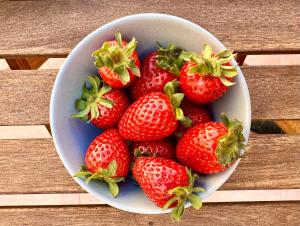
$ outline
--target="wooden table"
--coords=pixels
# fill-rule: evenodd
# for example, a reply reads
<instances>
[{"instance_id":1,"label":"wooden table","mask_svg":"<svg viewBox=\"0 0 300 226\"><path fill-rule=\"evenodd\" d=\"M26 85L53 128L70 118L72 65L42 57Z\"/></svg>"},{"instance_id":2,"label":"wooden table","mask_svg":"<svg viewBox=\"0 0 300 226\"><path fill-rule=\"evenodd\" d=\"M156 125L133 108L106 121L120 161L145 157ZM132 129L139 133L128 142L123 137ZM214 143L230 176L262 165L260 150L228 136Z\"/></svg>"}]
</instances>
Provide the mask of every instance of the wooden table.
<instances>
[{"instance_id":1,"label":"wooden table","mask_svg":"<svg viewBox=\"0 0 300 226\"><path fill-rule=\"evenodd\" d=\"M198 1L192 2L184 0L172 1L153 0L149 1L96 1L0 1L0 58L4 58L12 69L36 69L47 59L53 57L66 57L73 47L85 36L98 27L112 20L126 15L145 12L157 12L177 15L197 23L214 34L229 48L238 51L241 65L246 55L255 54L300 53L300 2L295 0L287 1ZM124 212L108 206L93 198L77 185L64 168L55 150L52 139L43 133L31 134L31 128L49 127L49 105L50 95L57 70L5 70L0 72L0 130L9 133L9 139L1 138L0 143L0 225L170 225L169 215L141 215ZM252 133L249 142L249 153L247 158L242 160L236 171L224 185L211 197L200 211L188 209L180 225L300 225L300 134L260 134ZM300 115L300 66L242 66L249 87L252 105L252 116L254 120L276 120L280 123L299 123Z\"/></svg>"}]
</instances>

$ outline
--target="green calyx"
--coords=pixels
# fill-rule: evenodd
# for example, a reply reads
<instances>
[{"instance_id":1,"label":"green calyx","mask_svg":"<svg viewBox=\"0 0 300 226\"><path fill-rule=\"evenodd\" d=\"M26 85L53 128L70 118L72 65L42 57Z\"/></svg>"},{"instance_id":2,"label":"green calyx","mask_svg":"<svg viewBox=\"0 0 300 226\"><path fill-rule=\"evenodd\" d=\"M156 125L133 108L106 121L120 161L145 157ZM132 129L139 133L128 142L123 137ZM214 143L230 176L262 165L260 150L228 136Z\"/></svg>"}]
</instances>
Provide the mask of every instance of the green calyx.
<instances>
[{"instance_id":1,"label":"green calyx","mask_svg":"<svg viewBox=\"0 0 300 226\"><path fill-rule=\"evenodd\" d=\"M230 65L224 65L229 62L237 55L232 53L234 52L228 49L222 51L217 54L213 54L212 48L208 44L204 44L203 49L201 55L199 55L193 52L182 52L180 58L186 61L191 61L195 63L195 65L191 67L188 72L190 74L198 73L204 75L218 77L222 83L226 86L230 86L236 84L227 79L237 76L237 71L235 67Z\"/></svg>"},{"instance_id":2,"label":"green calyx","mask_svg":"<svg viewBox=\"0 0 300 226\"><path fill-rule=\"evenodd\" d=\"M227 166L231 163L244 156L243 150L245 147L244 143L245 139L242 133L243 127L242 123L239 121L235 119L231 121L228 118L223 112L221 116L222 121L228 130L228 134L220 138L219 138L217 147L216 152L216 156L219 163L225 166Z\"/></svg>"},{"instance_id":3,"label":"green calyx","mask_svg":"<svg viewBox=\"0 0 300 226\"><path fill-rule=\"evenodd\" d=\"M84 83L82 90L82 94L81 98L76 100L75 103L75 107L78 111L77 113L73 114L72 115L73 118L78 118L82 120L83 121L88 122L95 118L99 117L101 113L99 112L98 105L102 105L108 108L112 108L113 106L113 102L103 97L103 95L111 91L112 88L103 84L102 83L98 76L92 75L91 75L86 78L89 84L89 87L87 83Z\"/></svg>"},{"instance_id":4,"label":"green calyx","mask_svg":"<svg viewBox=\"0 0 300 226\"><path fill-rule=\"evenodd\" d=\"M171 213L171 216L172 220L179 221L183 215L185 209L184 205L186 201L190 201L192 207L198 210L202 207L202 201L200 197L196 194L194 193L205 192L205 191L206 190L201 187L194 187L195 180L197 179L198 175L196 174L192 174L192 172L190 169L186 168L188 177L189 178L189 182L188 186L182 187L177 187L172 189L168 191L168 194L174 196L169 200L167 201L163 207L164 210L168 208L175 202L177 203L176 207L174 207Z\"/></svg>"},{"instance_id":5,"label":"green calyx","mask_svg":"<svg viewBox=\"0 0 300 226\"><path fill-rule=\"evenodd\" d=\"M128 43L123 47L122 42L121 32L116 32L115 37L118 45L112 45L108 42L104 42L101 47L101 48L93 52L92 55L95 59L95 64L97 68L107 67L119 75L119 77L123 85L126 85L130 80L129 70L136 76L140 77L140 71L137 65L136 65L132 56L137 47L137 42L134 38Z\"/></svg>"},{"instance_id":6,"label":"green calyx","mask_svg":"<svg viewBox=\"0 0 300 226\"><path fill-rule=\"evenodd\" d=\"M74 177L78 177L84 179L87 184L92 180L96 180L105 181L108 185L109 190L111 193L113 197L114 197L118 196L119 192L119 188L117 184L119 182L124 181L124 177L114 177L116 173L117 167L117 165L116 160L112 160L106 169L102 168L98 169L97 173L92 173L88 170L86 166L84 165L81 166L81 170L73 175Z\"/></svg>"},{"instance_id":7,"label":"green calyx","mask_svg":"<svg viewBox=\"0 0 300 226\"><path fill-rule=\"evenodd\" d=\"M179 76L181 67L182 67L184 61L179 57L183 50L182 49L177 47L173 44L169 44L165 49L161 44L157 43L159 47L159 48L157 51L157 55L156 64L158 67L168 71L178 76Z\"/></svg>"},{"instance_id":8,"label":"green calyx","mask_svg":"<svg viewBox=\"0 0 300 226\"><path fill-rule=\"evenodd\" d=\"M164 87L164 91L165 93L169 98L173 106L175 111L176 119L185 127L189 127L193 124L192 123L191 119L185 116L181 108L180 109L180 105L184 97L184 94L182 93L175 93L179 85L179 82L175 80L168 82Z\"/></svg>"}]
</instances>

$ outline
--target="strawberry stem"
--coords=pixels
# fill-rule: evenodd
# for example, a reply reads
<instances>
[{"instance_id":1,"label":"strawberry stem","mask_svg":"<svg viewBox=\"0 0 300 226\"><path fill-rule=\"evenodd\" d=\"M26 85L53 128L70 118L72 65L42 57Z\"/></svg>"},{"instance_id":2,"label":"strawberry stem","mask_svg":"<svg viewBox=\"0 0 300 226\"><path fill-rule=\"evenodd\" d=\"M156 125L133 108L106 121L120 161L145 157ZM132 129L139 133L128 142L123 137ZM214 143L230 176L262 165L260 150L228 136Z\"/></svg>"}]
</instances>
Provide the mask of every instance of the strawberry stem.
<instances>
[{"instance_id":1,"label":"strawberry stem","mask_svg":"<svg viewBox=\"0 0 300 226\"><path fill-rule=\"evenodd\" d=\"M208 44L204 44L203 47L202 53L199 55L193 52L182 52L180 58L186 61L190 61L195 64L191 67L190 66L188 73L191 74L197 73L202 75L209 76L218 77L222 83L226 86L231 86L235 84L227 79L237 76L237 71L235 66L228 65L232 59L237 55L230 50L224 50L214 55L212 49Z\"/></svg>"},{"instance_id":2,"label":"strawberry stem","mask_svg":"<svg viewBox=\"0 0 300 226\"><path fill-rule=\"evenodd\" d=\"M175 80L169 82L165 85L164 90L165 94L168 96L173 106L175 112L176 118L184 127L189 127L193 124L192 123L191 119L185 116L181 108L180 109L180 105L184 97L184 94L182 93L175 93L179 85L179 82Z\"/></svg>"},{"instance_id":3,"label":"strawberry stem","mask_svg":"<svg viewBox=\"0 0 300 226\"><path fill-rule=\"evenodd\" d=\"M220 138L219 138L217 147L216 152L216 156L218 160L222 165L227 166L231 163L235 161L239 158L244 156L243 150L245 147L244 143L245 139L242 132L243 130L243 126L241 122L236 119L232 120L228 120L230 119L224 114L226 113L222 113L221 116L222 121L225 126L228 130L228 133Z\"/></svg>"},{"instance_id":4,"label":"strawberry stem","mask_svg":"<svg viewBox=\"0 0 300 226\"><path fill-rule=\"evenodd\" d=\"M173 203L177 202L177 206L173 208L171 214L171 219L176 221L180 221L180 220L183 215L185 210L184 205L186 201L190 201L192 207L196 209L200 209L202 206L202 202L201 198L197 195L195 193L203 192L205 191L203 188L199 187L194 187L194 184L198 176L197 174L192 174L192 172L190 169L186 168L187 173L189 181L189 182L188 186L182 187L176 187L170 190L169 190L168 194L175 196L168 200L163 207L164 210L170 207Z\"/></svg>"},{"instance_id":5,"label":"strawberry stem","mask_svg":"<svg viewBox=\"0 0 300 226\"><path fill-rule=\"evenodd\" d=\"M87 82L83 85L81 98L76 100L75 103L75 108L79 111L76 113L72 114L72 117L81 119L83 121L88 122L95 118L99 117L101 114L101 112L99 112L98 105L101 105L106 107L107 108L112 108L113 106L113 102L103 97L103 95L111 91L112 89L111 87L103 84L102 83L98 76L92 75L91 75L87 77ZM89 85L87 83L88 81Z\"/></svg>"},{"instance_id":6,"label":"strawberry stem","mask_svg":"<svg viewBox=\"0 0 300 226\"><path fill-rule=\"evenodd\" d=\"M128 44L124 45L122 39L121 34L122 33L118 32L114 35L118 45L111 45L110 42L104 42L101 47L93 52L92 55L95 59L95 64L97 68L107 67L113 71L113 72L118 74L121 81L124 86L129 82L130 78L128 70L130 70L135 76L140 77L140 71L137 65L136 65L132 56L137 47L137 42L134 37Z\"/></svg>"},{"instance_id":7,"label":"strawberry stem","mask_svg":"<svg viewBox=\"0 0 300 226\"><path fill-rule=\"evenodd\" d=\"M99 168L97 172L95 173L90 172L85 165L81 165L81 170L73 175L73 177L78 177L84 179L87 184L92 180L104 181L108 184L108 188L112 195L114 197L118 196L119 192L119 189L117 183L125 180L125 178L123 177L115 177L117 168L117 165L116 160L112 160L114 161L110 162L107 168Z\"/></svg>"},{"instance_id":8,"label":"strawberry stem","mask_svg":"<svg viewBox=\"0 0 300 226\"><path fill-rule=\"evenodd\" d=\"M179 76L180 72L180 70L183 64L183 60L180 58L179 57L181 53L183 50L180 48L171 43L165 48L159 43L157 43L157 44L159 48L157 51L157 53L156 66L163 69L168 71L178 76Z\"/></svg>"}]
</instances>

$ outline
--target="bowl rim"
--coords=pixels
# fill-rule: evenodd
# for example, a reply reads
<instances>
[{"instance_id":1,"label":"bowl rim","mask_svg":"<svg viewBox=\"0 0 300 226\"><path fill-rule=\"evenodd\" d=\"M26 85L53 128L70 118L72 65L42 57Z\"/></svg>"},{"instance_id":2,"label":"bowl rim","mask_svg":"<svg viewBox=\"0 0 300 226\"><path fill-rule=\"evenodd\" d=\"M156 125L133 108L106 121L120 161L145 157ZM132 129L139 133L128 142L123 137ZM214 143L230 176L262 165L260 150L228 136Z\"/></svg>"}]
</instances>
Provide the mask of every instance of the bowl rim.
<instances>
[{"instance_id":1,"label":"bowl rim","mask_svg":"<svg viewBox=\"0 0 300 226\"><path fill-rule=\"evenodd\" d=\"M125 23L123 22L141 19L153 19L153 17L158 17L163 20L167 20L183 24L204 33L212 39L212 41L216 43L223 48L225 47L215 36L200 26L186 19L176 16L166 14L156 13L141 13L139 14L135 14L122 17L107 23L99 27L90 33L81 40L72 50L61 67L58 73L53 86L50 102L50 123L52 134L52 136L56 150L64 166L67 170L70 175L72 176L71 170L65 158L59 143L58 143L56 135L55 120L55 112L53 111L55 102L57 100L56 91L63 76L62 76L65 72L65 66L70 62L68 61L77 54L77 50L81 48L85 43L93 40L96 35L100 32L104 31L110 27L119 24L120 22ZM71 177L89 193L109 205L122 210L131 212L135 213L148 214L158 214L167 213L171 212L171 209L164 210L160 209L147 211L140 210L136 208L133 208L129 205L125 206L121 205L117 202L113 202L104 196L89 189L88 185L78 178ZM237 69L241 80L242 87L242 91L245 96L245 104L247 108L245 112L247 121L245 121L244 134L247 143L249 136L250 132L251 118L251 105L249 91L243 74L240 69L235 60L232 60L233 65L237 65ZM206 191L202 198L205 199L222 186L228 179L232 174L241 160L237 160L229 169L230 171L227 177L222 177L211 187ZM189 207L191 206L189 202L185 203L185 207Z\"/></svg>"}]
</instances>

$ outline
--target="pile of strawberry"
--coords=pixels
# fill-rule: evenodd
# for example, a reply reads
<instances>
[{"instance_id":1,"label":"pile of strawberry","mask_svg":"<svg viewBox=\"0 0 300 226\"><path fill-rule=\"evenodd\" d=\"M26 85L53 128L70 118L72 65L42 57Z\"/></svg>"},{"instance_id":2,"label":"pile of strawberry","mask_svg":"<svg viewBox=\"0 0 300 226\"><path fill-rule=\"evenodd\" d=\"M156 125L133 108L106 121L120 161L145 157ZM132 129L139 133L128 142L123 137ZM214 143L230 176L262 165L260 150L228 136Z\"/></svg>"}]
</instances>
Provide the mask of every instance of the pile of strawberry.
<instances>
[{"instance_id":1,"label":"pile of strawberry","mask_svg":"<svg viewBox=\"0 0 300 226\"><path fill-rule=\"evenodd\" d=\"M202 53L187 52L171 44L164 48L160 44L158 50L149 54L144 60L141 66L136 50L138 44L134 38L128 43L121 39L121 33L116 33L115 40L104 42L101 48L95 51L93 55L100 76L96 75L87 76L87 82L83 85L81 98L75 101L75 105L78 112L72 116L106 130L93 140L87 149L85 157L85 164L75 176L83 178L87 183L91 180L98 180L107 182L109 190L115 198L119 192L118 183L124 181L131 170L133 177L145 193L156 205L165 209L174 207L172 211L172 218L178 221L183 214L185 201L189 201L194 208L199 209L202 203L197 193L204 192L203 188L195 186L197 175L191 171L202 174L210 174L222 172L235 162L241 155L244 138L242 132L242 123L237 120L230 120L222 113L222 122L213 122L206 105L213 102L225 93L229 86L233 85L232 78L237 75L237 70L229 63L234 56L232 51L226 50L215 54L210 46L205 44Z\"/></svg>"}]
</instances>

